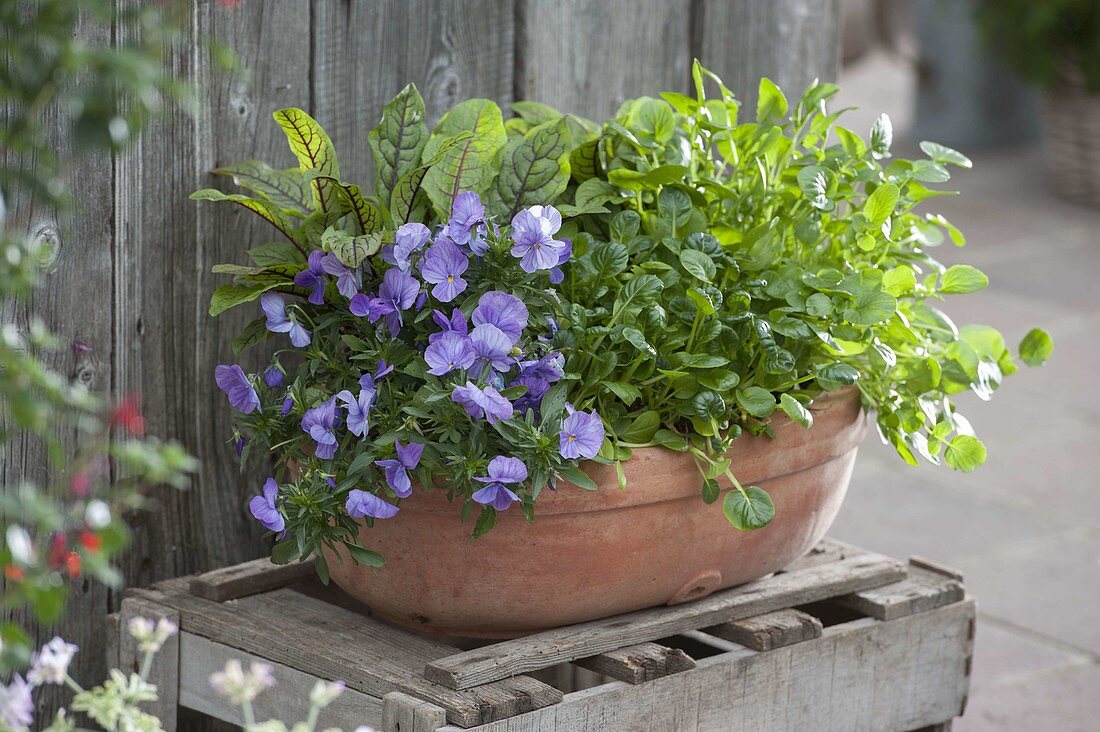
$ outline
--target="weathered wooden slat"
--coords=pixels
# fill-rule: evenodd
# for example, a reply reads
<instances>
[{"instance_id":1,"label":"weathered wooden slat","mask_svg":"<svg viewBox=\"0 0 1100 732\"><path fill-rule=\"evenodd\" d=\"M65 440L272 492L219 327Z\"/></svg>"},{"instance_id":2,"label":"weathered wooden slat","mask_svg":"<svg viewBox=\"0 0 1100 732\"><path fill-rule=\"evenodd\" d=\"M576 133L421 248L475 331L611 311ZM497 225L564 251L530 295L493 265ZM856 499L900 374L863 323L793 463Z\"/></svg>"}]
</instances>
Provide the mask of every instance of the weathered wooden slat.
<instances>
[{"instance_id":1,"label":"weathered wooden slat","mask_svg":"<svg viewBox=\"0 0 1100 732\"><path fill-rule=\"evenodd\" d=\"M549 730L592 732L607 730L699 730L703 732L774 732L809 729L818 732L846 732L857 729L910 730L943 723L958 715L969 686L963 670L973 645L967 630L976 613L973 601L965 601L887 623L867 617L824 629L821 637L763 653L746 648L698 660L697 668L638 685L616 682L566 695L562 703L515 718L485 725L479 732L545 732ZM460 732L450 725L439 732Z\"/></svg>"},{"instance_id":2,"label":"weathered wooden slat","mask_svg":"<svg viewBox=\"0 0 1100 732\"><path fill-rule=\"evenodd\" d=\"M450 688L465 689L527 671L608 651L628 645L656 639L699 627L704 627L899 581L905 577L905 566L884 556L869 553L823 565L775 575L683 605L650 609L552 630L435 660L425 665L425 677Z\"/></svg>"},{"instance_id":3,"label":"weathered wooden slat","mask_svg":"<svg viewBox=\"0 0 1100 732\"><path fill-rule=\"evenodd\" d=\"M754 121L759 79L765 75L779 85L793 104L812 80L836 81L839 65L840 35L840 0L699 0L693 6L693 53L706 66L719 75L742 103L742 121Z\"/></svg>"},{"instance_id":4,"label":"weathered wooden slat","mask_svg":"<svg viewBox=\"0 0 1100 732\"><path fill-rule=\"evenodd\" d=\"M478 97L493 99L507 109L513 90L514 15L513 0L456 0L448 3L434 0L314 0L312 70L315 116L332 138L340 157L341 176L368 189L373 189L374 168L367 141L368 132L379 122L383 106L408 83L415 83L425 100L427 121L430 128L449 107L466 99Z\"/></svg>"},{"instance_id":5,"label":"weathered wooden slat","mask_svg":"<svg viewBox=\"0 0 1100 732\"><path fill-rule=\"evenodd\" d=\"M155 600L178 609L183 630L325 679L345 681L349 687L379 698L393 691L400 691L445 708L452 723L469 726L520 714L561 701L561 692L526 676L517 676L459 692L425 680L421 672L426 663L453 653L454 648L383 624L375 620L290 590L282 589L219 604L187 593L174 593L155 590L131 590L130 594Z\"/></svg>"},{"instance_id":6,"label":"weathered wooden slat","mask_svg":"<svg viewBox=\"0 0 1100 732\"><path fill-rule=\"evenodd\" d=\"M757 651L767 651L822 636L823 625L819 619L798 610L789 608L744 619L731 621L704 629L705 632L745 646Z\"/></svg>"},{"instance_id":7,"label":"weathered wooden slat","mask_svg":"<svg viewBox=\"0 0 1100 732\"><path fill-rule=\"evenodd\" d=\"M542 102L598 121L612 117L625 99L646 95L656 97L659 91L683 91L688 79L691 57L689 48L690 0L518 0L518 16L516 62L516 98ZM645 63L638 63L639 53L645 57Z\"/></svg>"},{"instance_id":8,"label":"weathered wooden slat","mask_svg":"<svg viewBox=\"0 0 1100 732\"><path fill-rule=\"evenodd\" d=\"M833 598L836 603L881 620L892 620L962 600L966 592L960 581L937 571L931 571L911 562L907 578L897 583Z\"/></svg>"},{"instance_id":9,"label":"weathered wooden slat","mask_svg":"<svg viewBox=\"0 0 1100 732\"><path fill-rule=\"evenodd\" d=\"M827 537L823 539L802 557L796 560L783 569L781 573L791 572L842 560L855 556L867 555L868 550L840 541Z\"/></svg>"},{"instance_id":10,"label":"weathered wooden slat","mask_svg":"<svg viewBox=\"0 0 1100 732\"><path fill-rule=\"evenodd\" d=\"M180 638L180 705L238 726L245 724L239 706L230 704L209 685L210 674L223 669L228 660L237 659L246 667L253 662L267 663L271 668L277 683L275 688L260 695L252 703L256 720L278 719L290 723L306 719L309 709L308 693L317 679L298 669L184 631ZM364 725L376 729L381 727L382 704L379 698L348 688L339 698L323 710L319 719L319 728L338 727L349 731Z\"/></svg>"},{"instance_id":11,"label":"weathered wooden slat","mask_svg":"<svg viewBox=\"0 0 1100 732\"><path fill-rule=\"evenodd\" d=\"M230 344L247 322L259 315L258 306L241 306L212 321L206 310L212 291L230 279L210 272L216 262L246 262L246 249L274 240L271 226L239 206L187 201L188 194L200 187L233 189L232 182L209 172L220 165L258 157L285 166L293 159L284 136L270 116L273 109L289 106L309 107L309 3L264 3L247 6L192 0L181 23L192 35L171 60L170 70L180 82L194 84L198 97L194 116L176 114L150 128L134 151L116 160L114 331L115 385L119 392L142 394L148 433L178 440L202 462L189 491L159 488L152 493L158 509L133 517L134 543L119 559L128 585L147 585L158 580L245 561L266 553L263 529L247 514L248 497L258 493L265 475L254 468L242 476L229 443L231 411L212 379L216 364L236 362ZM235 74L221 72L210 56L210 40L226 44L239 56L243 69ZM242 367L254 372L266 362L269 351L259 348L243 356ZM119 35L133 34L132 28L120 28Z\"/></svg>"},{"instance_id":12,"label":"weathered wooden slat","mask_svg":"<svg viewBox=\"0 0 1100 732\"><path fill-rule=\"evenodd\" d=\"M179 688L180 658L178 633L169 638L155 655L146 680L156 686L158 698L155 702L142 703L142 708L158 718L166 732L172 732L176 729ZM135 618L144 618L155 621L164 618L179 626L179 614L174 608L142 597L129 597L123 600L119 617L119 668L125 673L139 672L142 668L146 654L139 647L138 642L129 631L129 622Z\"/></svg>"},{"instance_id":13,"label":"weathered wooden slat","mask_svg":"<svg viewBox=\"0 0 1100 732\"><path fill-rule=\"evenodd\" d=\"M282 587L315 574L315 570L312 562L295 562L284 565L276 565L265 557L240 564L211 571L191 578L189 584L190 592L200 597L219 602L255 594Z\"/></svg>"},{"instance_id":14,"label":"weathered wooden slat","mask_svg":"<svg viewBox=\"0 0 1100 732\"><path fill-rule=\"evenodd\" d=\"M682 650L648 642L644 642L575 661L576 665L633 684L637 684L696 667L695 661Z\"/></svg>"},{"instance_id":15,"label":"weathered wooden slat","mask_svg":"<svg viewBox=\"0 0 1100 732\"><path fill-rule=\"evenodd\" d=\"M433 704L399 692L392 692L383 698L383 716L381 732L433 732L444 725L446 721L446 710Z\"/></svg>"},{"instance_id":16,"label":"weathered wooden slat","mask_svg":"<svg viewBox=\"0 0 1100 732\"><path fill-rule=\"evenodd\" d=\"M80 383L98 395L109 393L112 382L112 305L109 297L113 276L111 244L114 233L112 163L109 153L81 154L73 146L69 111L52 104L41 111L42 121L72 189L73 207L68 216L62 216L41 198L23 195L22 186L5 186L4 233L24 235L45 245L39 283L24 303L5 298L0 304L0 323L26 335L32 319L38 319L57 337L57 349L35 349L42 362L73 383ZM80 649L69 669L75 679L100 679L105 675L103 617L108 611L109 590L101 582L71 582L65 611L55 622L39 625L31 607L5 607L3 618L27 629L33 647L37 648L58 635L79 645ZM0 454L0 493L16 493L25 481L34 483L53 495L66 495L68 488L56 484L66 480L66 471L51 462L46 443L14 428L8 413L0 416L6 434ZM52 719L58 707L68 703L71 693L62 685L46 685L35 690L36 719ZM41 161L5 147L0 150L0 164L37 176ZM86 20L78 23L75 35L83 41L109 42L111 27L95 26ZM88 436L80 429L67 429L56 436L63 455L71 455ZM4 126L26 111L6 99L0 105ZM18 24L0 28L0 38L30 32ZM0 51L0 65L8 66L8 58Z\"/></svg>"}]
</instances>

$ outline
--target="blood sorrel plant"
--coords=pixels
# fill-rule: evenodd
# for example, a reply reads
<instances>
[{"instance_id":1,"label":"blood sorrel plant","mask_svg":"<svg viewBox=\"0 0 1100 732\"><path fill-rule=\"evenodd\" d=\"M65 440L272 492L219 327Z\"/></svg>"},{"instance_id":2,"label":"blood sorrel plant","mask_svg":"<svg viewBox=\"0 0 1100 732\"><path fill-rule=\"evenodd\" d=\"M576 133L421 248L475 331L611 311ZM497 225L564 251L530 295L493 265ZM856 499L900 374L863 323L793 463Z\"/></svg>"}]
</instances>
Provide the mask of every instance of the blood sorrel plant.
<instances>
[{"instance_id":1,"label":"blood sorrel plant","mask_svg":"<svg viewBox=\"0 0 1100 732\"><path fill-rule=\"evenodd\" d=\"M915 212L922 201L945 194L928 187L949 180L948 165L971 167L966 156L935 143L920 143L928 160L891 159L891 126L884 114L871 129L869 142L836 123L841 112L827 112L826 103L838 90L834 84L813 84L791 110L782 92L768 79L761 80L755 120L738 123L739 104L719 79L695 63L696 96L671 93L628 101L603 129L599 142L598 175L571 190L581 232L573 237L574 256L561 289L570 309L562 322L561 342L569 344L566 372L577 376L569 398L577 405L598 409L611 435L602 455L620 462L629 458L631 448L654 444L692 453L702 474L703 499L717 500L722 475L738 489L728 493L723 507L731 524L750 529L768 524L775 512L764 490L739 485L725 452L742 432L765 433L776 409L809 428L812 402L821 392L854 386L876 415L880 434L910 464L922 458L968 472L984 461L986 451L950 398L969 389L985 400L1018 365L999 332L985 325L956 326L938 305L946 296L980 291L988 284L986 275L969 265L943 266L928 253L947 238L962 247L964 235L941 215ZM1033 367L1052 353L1050 336L1036 328L1019 345L1019 359ZM704 97L704 79L709 77L722 92L717 100Z\"/></svg>"},{"instance_id":2,"label":"blood sorrel plant","mask_svg":"<svg viewBox=\"0 0 1100 732\"><path fill-rule=\"evenodd\" d=\"M520 203L556 197L569 177L566 122L514 132L512 140L490 152L515 163L476 182L504 227L492 222L477 192L462 190L475 180L469 164L486 165L486 139L505 135L498 108L488 102L463 103L443 118L432 137L422 128L419 98L411 87L387 108L387 119L370 135L380 175L373 198L339 178L335 153L324 131L306 113L294 109L275 112L301 165L298 170L276 171L260 164L234 168L236 179L262 197L258 200L201 190L194 198L228 200L249 207L274 223L290 241L250 251L255 266L218 265L216 271L237 275L237 282L215 292L210 311L258 299L261 312L235 346L238 351L277 334L283 348L263 374L246 375L238 365L219 365L214 376L238 414L235 425L244 460L251 454L275 455L277 474L250 503L253 515L281 538L273 553L278 562L316 555L322 579L328 571L321 549L343 546L356 561L377 566L384 558L358 543L359 522L391 519L417 483L444 490L460 505L463 518L478 510L475 537L492 528L497 513L517 502L530 520L538 493L560 477L586 488L596 488L576 464L597 455L605 436L597 414L575 410L567 403L561 355L552 344L563 307L551 284L560 281L571 245L555 236L563 222L554 207ZM447 134L451 128L480 127L485 119L492 132ZM387 126L396 104L405 123ZM432 216L424 201L447 216Z\"/></svg>"}]
</instances>

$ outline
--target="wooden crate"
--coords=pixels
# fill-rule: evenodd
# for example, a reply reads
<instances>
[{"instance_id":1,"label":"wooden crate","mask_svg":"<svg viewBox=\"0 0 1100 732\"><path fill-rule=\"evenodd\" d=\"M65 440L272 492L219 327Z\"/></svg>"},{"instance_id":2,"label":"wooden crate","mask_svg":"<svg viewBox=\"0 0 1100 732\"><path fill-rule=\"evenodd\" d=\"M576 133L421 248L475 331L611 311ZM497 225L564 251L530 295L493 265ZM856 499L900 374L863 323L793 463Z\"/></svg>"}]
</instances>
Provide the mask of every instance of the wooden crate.
<instances>
[{"instance_id":1,"label":"wooden crate","mask_svg":"<svg viewBox=\"0 0 1100 732\"><path fill-rule=\"evenodd\" d=\"M114 649L123 668L138 663L139 653L120 628L131 615L166 616L180 623L181 633L158 657L152 673L163 697L156 711L173 729L177 705L240 725L239 713L210 690L209 676L232 658L270 663L280 685L255 701L257 718L303 719L315 679L344 680L349 690L322 715L321 723L353 730L362 725L391 732L474 729L486 732L605 730L888 730L947 729L966 704L976 611L956 572L915 557L907 564L828 539L784 572L683 605L655 608L547 631L516 640L462 645L385 625L334 587L322 588L307 565L278 567L261 560L127 592L119 616L113 619Z\"/></svg>"}]
</instances>

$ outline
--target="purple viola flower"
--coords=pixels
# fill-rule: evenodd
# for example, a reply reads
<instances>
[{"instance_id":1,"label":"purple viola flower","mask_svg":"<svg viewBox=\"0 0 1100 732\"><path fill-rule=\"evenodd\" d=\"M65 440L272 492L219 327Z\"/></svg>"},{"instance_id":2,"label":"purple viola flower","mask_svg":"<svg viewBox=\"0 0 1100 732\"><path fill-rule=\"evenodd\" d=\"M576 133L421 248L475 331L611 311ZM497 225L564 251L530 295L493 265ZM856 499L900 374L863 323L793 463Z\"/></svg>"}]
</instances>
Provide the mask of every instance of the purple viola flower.
<instances>
[{"instance_id":1,"label":"purple viola flower","mask_svg":"<svg viewBox=\"0 0 1100 732\"><path fill-rule=\"evenodd\" d=\"M383 282L379 289L379 297L394 309L385 316L392 337L396 336L400 329L402 322L400 312L410 308L415 301L420 288L419 282L412 276L396 268L390 268L383 276Z\"/></svg>"},{"instance_id":2,"label":"purple viola flower","mask_svg":"<svg viewBox=\"0 0 1100 732\"><path fill-rule=\"evenodd\" d=\"M555 383L563 377L564 358L560 352L552 351L538 359L520 362L520 376L530 376L545 380L549 383Z\"/></svg>"},{"instance_id":3,"label":"purple viola flower","mask_svg":"<svg viewBox=\"0 0 1100 732\"><path fill-rule=\"evenodd\" d=\"M245 446L246 442L243 437L238 437L234 442L234 449L237 457L241 457Z\"/></svg>"},{"instance_id":4,"label":"purple viola flower","mask_svg":"<svg viewBox=\"0 0 1100 732\"><path fill-rule=\"evenodd\" d=\"M550 388L549 382L545 379L533 376L519 376L511 382L510 386L526 386L527 390L515 403L515 409L521 413L525 412L529 409L539 409L541 401Z\"/></svg>"},{"instance_id":5,"label":"purple viola flower","mask_svg":"<svg viewBox=\"0 0 1100 732\"><path fill-rule=\"evenodd\" d=\"M442 376L456 369L467 369L474 364L476 356L469 337L451 331L445 331L437 338L429 343L424 353L424 359L430 367L428 373L438 376Z\"/></svg>"},{"instance_id":6,"label":"purple viola flower","mask_svg":"<svg viewBox=\"0 0 1100 732\"><path fill-rule=\"evenodd\" d=\"M402 446L399 440L395 439L396 459L388 459L376 460L375 464L384 469L387 483L399 498L407 498L411 493L411 481L406 471L414 469L418 466L424 447L421 443L410 442L408 445Z\"/></svg>"},{"instance_id":7,"label":"purple viola flower","mask_svg":"<svg viewBox=\"0 0 1100 732\"><path fill-rule=\"evenodd\" d=\"M349 432L361 438L366 438L369 428L369 421L368 417L375 395L372 382L371 389L361 389L357 398L348 390L342 390L336 394L336 399L343 405L347 412L346 423Z\"/></svg>"},{"instance_id":8,"label":"purple viola flower","mask_svg":"<svg viewBox=\"0 0 1100 732\"><path fill-rule=\"evenodd\" d=\"M513 295L500 291L495 290L484 293L478 300L478 304L471 314L471 319L474 325L490 324L495 326L507 335L513 346L519 340L528 321L528 310L522 301Z\"/></svg>"},{"instance_id":9,"label":"purple viola flower","mask_svg":"<svg viewBox=\"0 0 1100 732\"><path fill-rule=\"evenodd\" d=\"M345 297L350 299L358 293L359 282L356 272L343 264L334 254L328 253L323 256L320 263L324 273L336 278L338 291Z\"/></svg>"},{"instance_id":10,"label":"purple viola flower","mask_svg":"<svg viewBox=\"0 0 1100 732\"><path fill-rule=\"evenodd\" d=\"M227 396L232 407L243 413L248 414L260 408L260 402L257 392L249 379L239 365L218 365L215 369L215 380L218 386Z\"/></svg>"},{"instance_id":11,"label":"purple viola flower","mask_svg":"<svg viewBox=\"0 0 1100 732\"><path fill-rule=\"evenodd\" d=\"M301 427L316 443L315 455L322 459L330 459L334 456L337 445L335 430L337 420L336 405L336 397L332 397L319 405L306 411L301 422Z\"/></svg>"},{"instance_id":12,"label":"purple viola flower","mask_svg":"<svg viewBox=\"0 0 1100 732\"><path fill-rule=\"evenodd\" d=\"M274 532L282 532L285 528L285 520L276 505L276 499L278 495L278 485L273 478L268 478L265 482L262 489L262 495L253 497L249 504L251 514L267 529Z\"/></svg>"},{"instance_id":13,"label":"purple viola flower","mask_svg":"<svg viewBox=\"0 0 1100 732\"><path fill-rule=\"evenodd\" d=\"M565 245L559 255L558 263L550 270L549 277L550 284L560 284L564 279L564 273L561 267L571 258L572 248L571 240L563 239L564 245Z\"/></svg>"},{"instance_id":14,"label":"purple viola flower","mask_svg":"<svg viewBox=\"0 0 1100 732\"><path fill-rule=\"evenodd\" d=\"M507 335L496 326L488 323L475 326L468 339L475 357L474 371L476 376L482 374L486 366L501 372L507 371L515 360L511 357L512 345Z\"/></svg>"},{"instance_id":15,"label":"purple viola flower","mask_svg":"<svg viewBox=\"0 0 1100 732\"><path fill-rule=\"evenodd\" d=\"M284 416L290 412L294 405L294 401L293 397L288 395L284 399L282 406L281 405L280 415Z\"/></svg>"},{"instance_id":16,"label":"purple viola flower","mask_svg":"<svg viewBox=\"0 0 1100 732\"><path fill-rule=\"evenodd\" d=\"M511 252L514 257L520 258L520 266L526 272L530 273L540 270L549 270L558 265L560 257L565 247L565 242L553 239L553 235L561 228L561 215L552 207L533 206L518 213L512 220L512 238L514 243Z\"/></svg>"},{"instance_id":17,"label":"purple viola flower","mask_svg":"<svg viewBox=\"0 0 1100 732\"><path fill-rule=\"evenodd\" d=\"M449 319L440 311L434 310L432 314L432 319L441 329L440 331L429 335L429 344L440 338L445 333L452 332L464 336L468 334L468 324L465 316L459 308L454 308Z\"/></svg>"},{"instance_id":18,"label":"purple viola flower","mask_svg":"<svg viewBox=\"0 0 1100 732\"><path fill-rule=\"evenodd\" d=\"M367 317L371 323L376 323L382 316L394 313L394 306L381 297L362 294L356 294L350 299L349 306L350 312L357 317Z\"/></svg>"},{"instance_id":19,"label":"purple viola flower","mask_svg":"<svg viewBox=\"0 0 1100 732\"><path fill-rule=\"evenodd\" d=\"M517 400L515 405L518 410L523 412L530 408L536 409L540 407L542 398L549 389L550 385L562 379L564 359L559 352L553 351L536 360L521 361L520 366L520 374L518 378L514 379L511 385L522 385L527 387L527 392Z\"/></svg>"},{"instance_id":20,"label":"purple viola flower","mask_svg":"<svg viewBox=\"0 0 1100 732\"><path fill-rule=\"evenodd\" d=\"M475 255L482 256L489 249L483 237L485 226L484 222L485 210L477 193L471 191L458 194L453 200L451 218L444 228L442 234L456 244L468 246Z\"/></svg>"},{"instance_id":21,"label":"purple viola flower","mask_svg":"<svg viewBox=\"0 0 1100 732\"><path fill-rule=\"evenodd\" d=\"M323 305L326 286L325 271L322 265L324 254L321 250L314 250L309 254L307 268L298 273L294 279L296 285L306 288L312 288L308 301L313 305Z\"/></svg>"},{"instance_id":22,"label":"purple viola flower","mask_svg":"<svg viewBox=\"0 0 1100 732\"><path fill-rule=\"evenodd\" d=\"M283 382L284 376L283 372L274 365L270 365L263 373L263 380L266 385L273 388L281 386Z\"/></svg>"},{"instance_id":23,"label":"purple viola flower","mask_svg":"<svg viewBox=\"0 0 1100 732\"><path fill-rule=\"evenodd\" d=\"M595 411L587 412L575 411L571 405L566 404L568 415L563 422L560 434L559 453L567 459L590 459L596 456L602 445L605 435L602 420Z\"/></svg>"},{"instance_id":24,"label":"purple viola flower","mask_svg":"<svg viewBox=\"0 0 1100 732\"><path fill-rule=\"evenodd\" d=\"M465 254L453 242L443 239L430 246L420 264L421 275L426 282L433 284L432 293L440 302L450 302L467 288L467 284L461 275L468 269L469 263Z\"/></svg>"},{"instance_id":25,"label":"purple viola flower","mask_svg":"<svg viewBox=\"0 0 1100 732\"><path fill-rule=\"evenodd\" d=\"M288 314L283 296L277 293L267 292L260 296L261 307L266 317L266 329L272 332L288 333L292 344L299 349L309 345L311 340L310 331L299 324Z\"/></svg>"},{"instance_id":26,"label":"purple viola flower","mask_svg":"<svg viewBox=\"0 0 1100 732\"><path fill-rule=\"evenodd\" d=\"M496 456L489 463L486 476L474 478L475 480L486 484L484 488L478 490L471 496L474 501L483 505L490 505L499 510L506 510L514 502L520 501L519 496L506 486L524 482L528 476L527 468L521 460L512 457Z\"/></svg>"},{"instance_id":27,"label":"purple viola flower","mask_svg":"<svg viewBox=\"0 0 1100 732\"><path fill-rule=\"evenodd\" d=\"M387 363L384 359L380 359L378 365L371 381L375 382L379 381L394 370L394 366ZM361 386L362 384L362 378L361 380Z\"/></svg>"},{"instance_id":28,"label":"purple viola flower","mask_svg":"<svg viewBox=\"0 0 1100 732\"><path fill-rule=\"evenodd\" d=\"M452 401L462 406L468 415L476 419L486 418L490 424L494 424L499 420L512 418L513 410L512 404L492 386L487 386L481 389L468 380L465 386L459 386L454 389L451 396Z\"/></svg>"},{"instance_id":29,"label":"purple viola flower","mask_svg":"<svg viewBox=\"0 0 1100 732\"><path fill-rule=\"evenodd\" d=\"M395 244L389 252L390 257L383 257L403 271L407 272L411 267L410 258L412 254L422 248L431 237L431 232L424 224L415 222L405 224L398 228L395 234Z\"/></svg>"},{"instance_id":30,"label":"purple viola flower","mask_svg":"<svg viewBox=\"0 0 1100 732\"><path fill-rule=\"evenodd\" d=\"M391 518L399 512L398 507L385 501L372 493L358 489L354 489L349 492L345 505L345 509L351 518L360 519L368 516L379 519Z\"/></svg>"}]
</instances>

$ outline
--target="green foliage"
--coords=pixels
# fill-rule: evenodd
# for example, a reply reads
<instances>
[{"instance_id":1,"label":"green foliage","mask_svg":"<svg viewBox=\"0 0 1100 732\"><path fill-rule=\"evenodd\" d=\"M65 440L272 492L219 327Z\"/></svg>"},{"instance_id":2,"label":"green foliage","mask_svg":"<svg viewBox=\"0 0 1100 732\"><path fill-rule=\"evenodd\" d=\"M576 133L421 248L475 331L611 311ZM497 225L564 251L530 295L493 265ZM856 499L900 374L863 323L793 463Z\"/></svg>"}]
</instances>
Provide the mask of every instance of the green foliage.
<instances>
[{"instance_id":1,"label":"green foliage","mask_svg":"<svg viewBox=\"0 0 1100 732\"><path fill-rule=\"evenodd\" d=\"M169 3L132 4L121 10L109 0L0 0L0 23L5 29L0 47L0 98L4 99L0 144L6 153L0 171L0 301L9 315L24 308L40 277L40 264L54 256L43 243L27 237L29 212L51 208L64 228L70 211L70 181L65 175L87 153L120 151L130 146L151 118L187 107L191 91L177 82L166 67L166 55L181 36ZM94 579L117 587L121 577L112 563L131 537L124 515L143 506L142 491L151 484L166 483L183 488L196 462L177 445L146 437L136 396L113 407L78 381L49 366L62 346L32 311L25 328L6 321L0 332L0 445L43 454L48 464L34 466L34 473L49 476L46 484L36 484L9 459L0 498L0 564L6 577L0 606L6 617L32 618L48 627L62 615L71 585ZM0 675L26 665L32 645L27 632L12 621L0 624ZM278 173L247 165L230 171L246 185L263 186L262 179L278 180ZM110 29L114 23L134 31L113 39ZM75 342L63 345L81 354L93 347Z\"/></svg>"},{"instance_id":2,"label":"green foliage","mask_svg":"<svg viewBox=\"0 0 1100 732\"><path fill-rule=\"evenodd\" d=\"M1002 55L1009 64L1029 80L1044 87L1055 87L1065 77L1067 70L1080 74L1090 92L1100 92L1100 2L1092 0L978 0L976 18L986 42Z\"/></svg>"},{"instance_id":3,"label":"green foliage","mask_svg":"<svg viewBox=\"0 0 1100 732\"><path fill-rule=\"evenodd\" d=\"M395 227L412 220L435 226L447 220L454 194L473 189L487 202L490 219L503 226L520 206L553 204L567 220L561 232L572 241L572 255L553 305L559 326L551 345L566 355L566 398L579 409L598 410L609 434L600 459L621 464L636 446L656 445L691 454L699 469L704 500L716 501L724 490L723 510L732 524L746 530L768 524L775 510L761 488L741 486L726 455L737 436L769 434L778 414L807 428L813 424L812 404L824 392L855 388L877 419L880 435L905 459L971 470L985 460L985 450L951 400L968 389L987 399L1018 366L1000 334L986 326L956 326L940 308L944 297L980 291L989 279L969 264L944 267L930 253L944 241L965 245L963 234L942 215L917 210L950 178L950 166L971 167L965 155L933 142L921 143L926 160L894 159L890 119L882 114L864 136L836 124L840 113L826 108L837 86L816 83L795 101L764 79L754 121L739 121L740 105L719 79L696 63L696 95L669 93L626 101L602 128L529 101L515 104L516 117L507 121L491 101L470 99L446 113L425 144L420 100L410 86L388 105L371 143L384 178L364 201L383 213L374 244L392 242ZM346 196L329 209L296 210L274 203L284 186L258 199L290 218L287 247L316 247L321 234L346 242L358 235ZM219 309L278 280L277 290L301 296L291 280L305 262L257 257L257 270L232 270L237 281L214 296ZM464 485L484 452L475 433L434 472L445 484ZM438 419L445 392L429 380L416 387L404 428ZM304 515L326 516L313 524L311 540L340 530L329 523L331 491L308 491L293 499ZM505 439L522 450L541 450L544 425L507 423ZM1039 365L1053 350L1048 334L1036 328L1021 344L1019 361ZM473 524L475 536L493 528L496 513L482 509ZM300 535L277 551L284 560L300 555L307 542ZM565 465L542 468L590 488ZM703 80L716 81L721 96L705 98ZM545 291L530 290L523 299L543 306ZM256 325L240 342L243 347L264 336ZM337 346L319 346L316 354L339 352ZM271 220L263 205L251 209Z\"/></svg>"},{"instance_id":4,"label":"green foliage","mask_svg":"<svg viewBox=\"0 0 1100 732\"><path fill-rule=\"evenodd\" d=\"M908 463L923 459L968 472L985 460L985 450L949 398L969 388L986 399L1017 366L998 332L985 326L956 327L939 307L944 296L981 291L988 277L970 265L941 266L929 252L946 239L962 246L963 235L942 216L916 211L921 202L938 194L927 186L949 180L948 166L970 167L966 156L936 143L922 143L927 161L891 158L892 127L885 114L876 120L866 139L836 124L838 115L825 107L838 88L817 83L792 102L770 81L762 80L755 121L737 123L739 105L724 87L719 99L705 99L701 80L716 77L696 64L697 95L628 100L601 132L598 177L571 188L575 209L574 259L562 289L570 308L564 330L571 345L566 370L575 378L569 397L577 406L597 408L613 434L614 459L628 459L631 446L672 443L696 456L706 496L714 497L721 475L734 487L723 502L726 516L738 528L755 528L771 520L772 508L760 489L740 487L723 455L741 433L766 434L777 410L806 427L812 424L811 404L822 392L855 387L877 418L880 433ZM1021 361L1036 366L1050 354L1050 336L1037 329L1021 344ZM645 415L648 439L641 439L635 422Z\"/></svg>"}]
</instances>

